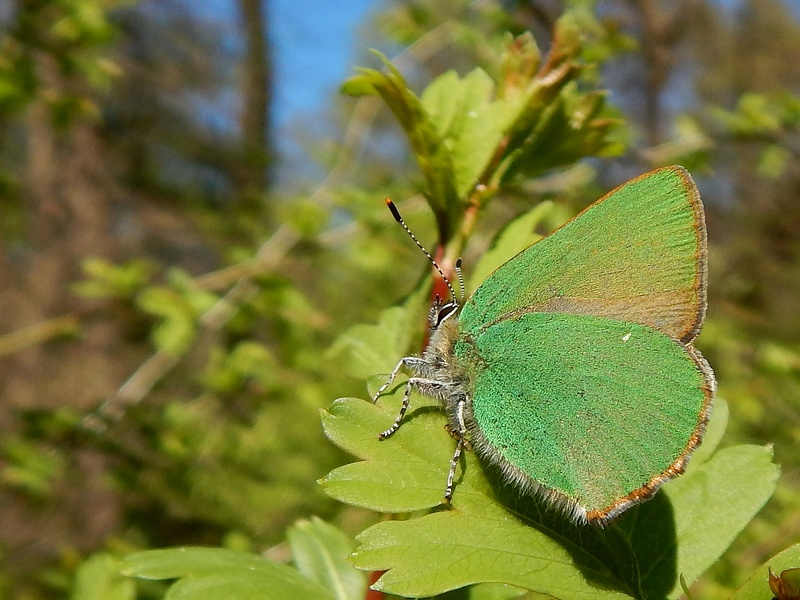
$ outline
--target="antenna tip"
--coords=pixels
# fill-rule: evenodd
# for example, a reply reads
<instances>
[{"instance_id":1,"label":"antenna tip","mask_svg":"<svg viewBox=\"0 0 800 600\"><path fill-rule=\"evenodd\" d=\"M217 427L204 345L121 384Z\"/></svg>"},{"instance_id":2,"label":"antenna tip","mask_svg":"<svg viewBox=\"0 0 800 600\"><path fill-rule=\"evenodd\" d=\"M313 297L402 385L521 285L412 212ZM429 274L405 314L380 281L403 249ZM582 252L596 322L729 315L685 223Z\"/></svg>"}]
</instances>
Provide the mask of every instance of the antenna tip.
<instances>
[{"instance_id":1,"label":"antenna tip","mask_svg":"<svg viewBox=\"0 0 800 600\"><path fill-rule=\"evenodd\" d=\"M458 270L459 269L462 267L462 259L459 257L456 262L455 266Z\"/></svg>"},{"instance_id":2,"label":"antenna tip","mask_svg":"<svg viewBox=\"0 0 800 600\"><path fill-rule=\"evenodd\" d=\"M387 206L391 212L393 216L398 223L402 223L403 221L401 216L398 210L392 200L386 197L385 202Z\"/></svg>"}]
</instances>

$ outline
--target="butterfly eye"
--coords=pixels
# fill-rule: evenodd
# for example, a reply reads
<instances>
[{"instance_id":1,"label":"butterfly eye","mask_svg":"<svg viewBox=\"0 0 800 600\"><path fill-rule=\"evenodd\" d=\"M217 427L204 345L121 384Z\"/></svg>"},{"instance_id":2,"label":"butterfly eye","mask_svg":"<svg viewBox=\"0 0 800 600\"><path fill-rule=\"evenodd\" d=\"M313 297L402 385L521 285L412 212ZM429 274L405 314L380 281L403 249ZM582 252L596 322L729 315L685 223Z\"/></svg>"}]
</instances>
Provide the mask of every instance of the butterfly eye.
<instances>
[{"instance_id":1,"label":"butterfly eye","mask_svg":"<svg viewBox=\"0 0 800 600\"><path fill-rule=\"evenodd\" d=\"M449 302L441 307L438 312L436 320L435 325L438 328L441 324L444 321L457 311L458 305L454 302Z\"/></svg>"}]
</instances>

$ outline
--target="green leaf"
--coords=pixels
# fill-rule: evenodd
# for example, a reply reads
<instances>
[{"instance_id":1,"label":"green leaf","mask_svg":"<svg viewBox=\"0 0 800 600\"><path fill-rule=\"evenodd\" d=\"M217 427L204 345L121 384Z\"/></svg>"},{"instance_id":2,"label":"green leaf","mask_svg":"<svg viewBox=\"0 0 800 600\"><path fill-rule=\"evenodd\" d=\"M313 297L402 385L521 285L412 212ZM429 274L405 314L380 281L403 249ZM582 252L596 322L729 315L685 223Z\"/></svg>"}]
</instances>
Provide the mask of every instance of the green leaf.
<instances>
[{"instance_id":1,"label":"green leaf","mask_svg":"<svg viewBox=\"0 0 800 600\"><path fill-rule=\"evenodd\" d=\"M770 144L763 149L758 159L757 170L760 176L770 179L777 179L782 175L790 162L792 158L792 153L787 149L777 144Z\"/></svg>"},{"instance_id":2,"label":"green leaf","mask_svg":"<svg viewBox=\"0 0 800 600\"><path fill-rule=\"evenodd\" d=\"M382 53L375 52L384 63L385 72L372 69L359 69L359 74L346 82L343 91L350 94L379 94L393 113L406 134L421 170L427 182L427 196L441 226L448 222L457 222L460 204L456 189L452 157L450 151L419 98L412 92L403 76Z\"/></svg>"},{"instance_id":3,"label":"green leaf","mask_svg":"<svg viewBox=\"0 0 800 600\"><path fill-rule=\"evenodd\" d=\"M770 592L768 575L770 567L778 576L783 570L800 567L800 544L796 544L777 554L761 565L753 574L737 591L729 600L771 600L774 595Z\"/></svg>"},{"instance_id":4,"label":"green leaf","mask_svg":"<svg viewBox=\"0 0 800 600\"><path fill-rule=\"evenodd\" d=\"M234 598L238 600L293 600L297 598L318 598L322 600L334 600L334 596L325 588L305 578L294 569L250 554L219 548L187 547L145 551L127 556L123 561L121 572L128 576L154 580L179 579L170 589L164 600L220 600Z\"/></svg>"},{"instance_id":5,"label":"green leaf","mask_svg":"<svg viewBox=\"0 0 800 600\"><path fill-rule=\"evenodd\" d=\"M196 332L195 314L182 296L170 288L153 286L145 289L137 298L137 304L141 310L159 318L158 322L153 328L151 335L153 343L158 349L176 356L182 356L188 349L194 340Z\"/></svg>"},{"instance_id":6,"label":"green leaf","mask_svg":"<svg viewBox=\"0 0 800 600\"><path fill-rule=\"evenodd\" d=\"M741 446L726 449L703 461L695 461L685 475L670 483L655 498L626 512L615 524L605 530L589 526L576 526L545 508L537 498L519 495L498 481L491 471L485 471L473 452L467 454L458 475L452 507L443 504L444 487L455 443L444 430L445 418L433 400L415 395L403 426L389 440L379 441L376 435L393 423L402 400L403 382L376 404L352 398L337 400L323 416L324 431L333 442L363 460L334 470L321 481L327 493L342 501L383 512L405 513L438 507L436 512L408 520L378 523L361 534L354 561L362 569L386 572L374 586L384 592L415 597L433 595L479 582L502 582L558 598L655 598L680 595L678 577L681 572L691 582L717 558L773 492L777 471L768 448ZM709 447L718 441L718 424L709 427ZM714 419L725 420L726 409L715 412ZM745 482L739 474L749 473Z\"/></svg>"},{"instance_id":7,"label":"green leaf","mask_svg":"<svg viewBox=\"0 0 800 600\"><path fill-rule=\"evenodd\" d=\"M643 588L667 593L667 597L679 597L683 591L674 575L683 575L688 586L694 583L722 554L772 495L776 486L779 470L772 462L772 450L768 447L742 445L721 449L704 462L692 461L685 475L665 485L663 493L671 505L672 523L665 523L662 513L653 509L652 502L639 507L633 518L621 518L620 525L629 541L641 574ZM747 479L741 478L741 473L747 473ZM668 582L672 583L671 589L665 587Z\"/></svg>"},{"instance_id":8,"label":"green leaf","mask_svg":"<svg viewBox=\"0 0 800 600\"><path fill-rule=\"evenodd\" d=\"M477 584L469 588L469 600L509 600L520 597L524 595L524 599L533 600L532 595L524 589L504 584ZM441 599L446 599L446 596Z\"/></svg>"},{"instance_id":9,"label":"green leaf","mask_svg":"<svg viewBox=\"0 0 800 600\"><path fill-rule=\"evenodd\" d=\"M678 569L690 585L719 558L738 535L774 493L779 475L779 467L772 462L772 447L741 445L721 450L696 469L690 469L685 476L676 480L664 489L675 509L678 538L680 545L678 549ZM674 595L681 593L678 585L673 588ZM747 478L742 478L741 473L747 473Z\"/></svg>"},{"instance_id":10,"label":"green leaf","mask_svg":"<svg viewBox=\"0 0 800 600\"><path fill-rule=\"evenodd\" d=\"M122 578L119 573L119 560L108 554L98 554L89 558L81 564L76 573L70 600L134 600L136 596L134 582L129 579Z\"/></svg>"},{"instance_id":11,"label":"green leaf","mask_svg":"<svg viewBox=\"0 0 800 600\"><path fill-rule=\"evenodd\" d=\"M422 96L422 103L451 152L455 181L456 193L463 199L476 186L498 148L510 121L509 112L505 102L494 100L494 82L483 70L475 69L462 80L452 70L437 78L427 87Z\"/></svg>"},{"instance_id":12,"label":"green leaf","mask_svg":"<svg viewBox=\"0 0 800 600\"><path fill-rule=\"evenodd\" d=\"M314 516L312 519L299 521L287 530L288 542L291 548L293 561L302 575L331 591L337 600L362 600L366 589L366 578L363 572L356 570L348 558L355 544L335 527Z\"/></svg>"}]
</instances>

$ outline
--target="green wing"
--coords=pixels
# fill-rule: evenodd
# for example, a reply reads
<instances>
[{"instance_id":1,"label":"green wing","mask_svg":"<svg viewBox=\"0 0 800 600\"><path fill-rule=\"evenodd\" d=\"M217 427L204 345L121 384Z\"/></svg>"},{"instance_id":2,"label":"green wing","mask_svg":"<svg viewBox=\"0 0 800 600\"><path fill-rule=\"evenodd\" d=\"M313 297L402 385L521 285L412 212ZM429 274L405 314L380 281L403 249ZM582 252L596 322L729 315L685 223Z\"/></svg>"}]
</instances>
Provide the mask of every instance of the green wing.
<instances>
[{"instance_id":1,"label":"green wing","mask_svg":"<svg viewBox=\"0 0 800 600\"><path fill-rule=\"evenodd\" d=\"M476 447L482 455L501 467L509 479L535 489L565 507L578 519L601 521L652 495L662 482L681 473L688 455L701 441L715 384L710 369L699 354L653 328L601 317L552 313L527 313L516 319L499 321L475 337L461 337L454 348L461 365L473 365L468 371L472 384L471 434Z\"/></svg>"},{"instance_id":2,"label":"green wing","mask_svg":"<svg viewBox=\"0 0 800 600\"><path fill-rule=\"evenodd\" d=\"M555 232L534 244L500 267L486 279L464 305L459 319L463 329L474 334L500 320L529 312L554 312L603 316L650 326L677 340L689 342L698 334L705 310L706 264L706 233L702 205L695 185L684 168L675 166L654 171L629 181L589 207Z\"/></svg>"}]
</instances>

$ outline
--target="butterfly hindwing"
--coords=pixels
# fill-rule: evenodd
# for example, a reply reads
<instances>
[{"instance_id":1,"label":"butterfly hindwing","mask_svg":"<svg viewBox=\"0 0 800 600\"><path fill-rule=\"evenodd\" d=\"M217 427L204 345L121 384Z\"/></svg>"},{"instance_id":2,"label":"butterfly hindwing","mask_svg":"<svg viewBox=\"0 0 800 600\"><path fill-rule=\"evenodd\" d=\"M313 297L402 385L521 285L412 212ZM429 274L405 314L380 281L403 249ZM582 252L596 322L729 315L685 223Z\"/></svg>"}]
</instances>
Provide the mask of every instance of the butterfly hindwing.
<instances>
[{"instance_id":1,"label":"butterfly hindwing","mask_svg":"<svg viewBox=\"0 0 800 600\"><path fill-rule=\"evenodd\" d=\"M455 343L456 358L468 367L472 388L470 433L477 450L504 471L507 478L534 489L567 506L576 505L591 515L593 511L608 511L621 502L626 506L652 494L662 482L682 472L684 461L700 440L708 415L714 380L701 356L660 332L645 326L602 317L554 313L528 313L517 319L500 321L473 338L466 336Z\"/></svg>"}]
</instances>

